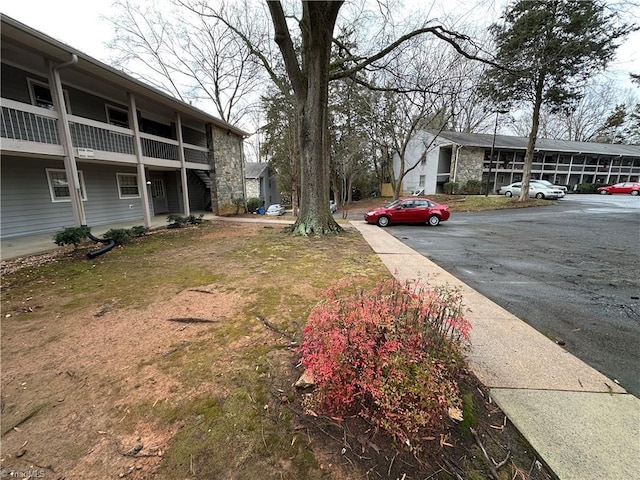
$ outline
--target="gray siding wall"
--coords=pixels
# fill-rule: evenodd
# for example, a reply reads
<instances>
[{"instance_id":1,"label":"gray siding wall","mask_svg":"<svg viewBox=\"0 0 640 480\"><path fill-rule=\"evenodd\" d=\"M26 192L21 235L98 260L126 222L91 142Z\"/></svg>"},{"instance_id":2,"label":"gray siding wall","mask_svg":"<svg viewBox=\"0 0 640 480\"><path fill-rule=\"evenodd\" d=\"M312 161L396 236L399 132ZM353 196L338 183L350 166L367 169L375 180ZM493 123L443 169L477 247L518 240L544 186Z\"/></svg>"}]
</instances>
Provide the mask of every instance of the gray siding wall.
<instances>
[{"instance_id":1,"label":"gray siding wall","mask_svg":"<svg viewBox=\"0 0 640 480\"><path fill-rule=\"evenodd\" d=\"M31 104L31 100L27 81L27 77L40 81L44 83L48 83L47 78L29 73L29 74L23 71L2 63L1 68L1 87L2 97L12 100L24 103Z\"/></svg>"},{"instance_id":2,"label":"gray siding wall","mask_svg":"<svg viewBox=\"0 0 640 480\"><path fill-rule=\"evenodd\" d=\"M1 162L1 181L0 214L2 218L2 230L0 234L4 238L51 232L74 225L70 202L52 202L46 172L47 168L64 169L62 160L49 160L3 156ZM116 173L136 173L135 169L128 167L105 166L79 163L78 168L84 177L87 200L84 204L88 226L102 225L124 221L143 220L142 203L140 198L120 199L117 184Z\"/></svg>"},{"instance_id":3,"label":"gray siding wall","mask_svg":"<svg viewBox=\"0 0 640 480\"><path fill-rule=\"evenodd\" d=\"M15 68L6 64L2 64L1 78L2 97L17 101L24 103L31 104L28 83L29 78L48 84L48 80L45 76L41 76ZM108 102L98 96L66 86L63 79L63 87L67 92L72 114L97 121L107 123L105 103L113 104L113 102ZM127 108L121 105L116 105L122 108Z\"/></svg>"}]
</instances>

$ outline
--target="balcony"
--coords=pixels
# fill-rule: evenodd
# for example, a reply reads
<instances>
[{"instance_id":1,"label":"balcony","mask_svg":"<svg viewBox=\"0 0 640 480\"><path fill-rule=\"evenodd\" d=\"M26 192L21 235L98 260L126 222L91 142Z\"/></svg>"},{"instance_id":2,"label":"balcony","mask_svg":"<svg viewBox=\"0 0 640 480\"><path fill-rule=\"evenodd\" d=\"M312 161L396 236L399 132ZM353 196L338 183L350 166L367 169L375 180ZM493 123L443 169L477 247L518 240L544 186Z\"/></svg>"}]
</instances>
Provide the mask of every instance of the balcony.
<instances>
[{"instance_id":1,"label":"balcony","mask_svg":"<svg viewBox=\"0 0 640 480\"><path fill-rule=\"evenodd\" d=\"M3 150L26 153L63 156L63 151L57 123L59 121L57 113L48 109L38 107L2 98L2 115L0 119L0 137L13 142L3 141ZM68 116L73 148L81 148L92 152L92 158L96 160L136 163L134 131L132 130L72 115ZM147 165L180 168L179 141L144 133L140 133L143 162ZM187 168L208 170L208 148L183 143L185 160Z\"/></svg>"}]
</instances>

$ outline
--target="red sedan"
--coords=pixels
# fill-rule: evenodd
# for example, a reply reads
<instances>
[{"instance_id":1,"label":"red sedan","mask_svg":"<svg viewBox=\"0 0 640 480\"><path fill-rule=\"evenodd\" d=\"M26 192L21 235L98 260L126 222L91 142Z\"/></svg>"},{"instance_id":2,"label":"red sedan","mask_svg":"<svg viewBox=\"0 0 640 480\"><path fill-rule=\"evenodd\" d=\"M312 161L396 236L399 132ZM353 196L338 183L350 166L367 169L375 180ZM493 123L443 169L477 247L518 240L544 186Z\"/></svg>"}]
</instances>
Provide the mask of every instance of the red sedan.
<instances>
[{"instance_id":1,"label":"red sedan","mask_svg":"<svg viewBox=\"0 0 640 480\"><path fill-rule=\"evenodd\" d=\"M626 194L630 194L635 196L640 194L640 183L634 182L621 182L613 185L602 187L597 188L596 192L604 195L609 194L619 193Z\"/></svg>"},{"instance_id":2,"label":"red sedan","mask_svg":"<svg viewBox=\"0 0 640 480\"><path fill-rule=\"evenodd\" d=\"M413 198L408 198L404 199L399 199L383 207L376 208L365 213L364 218L368 223L375 224L381 227L385 227L391 224L427 224L432 226L436 226L442 221L448 220L450 216L449 207L446 205L436 203L427 199Z\"/></svg>"}]
</instances>

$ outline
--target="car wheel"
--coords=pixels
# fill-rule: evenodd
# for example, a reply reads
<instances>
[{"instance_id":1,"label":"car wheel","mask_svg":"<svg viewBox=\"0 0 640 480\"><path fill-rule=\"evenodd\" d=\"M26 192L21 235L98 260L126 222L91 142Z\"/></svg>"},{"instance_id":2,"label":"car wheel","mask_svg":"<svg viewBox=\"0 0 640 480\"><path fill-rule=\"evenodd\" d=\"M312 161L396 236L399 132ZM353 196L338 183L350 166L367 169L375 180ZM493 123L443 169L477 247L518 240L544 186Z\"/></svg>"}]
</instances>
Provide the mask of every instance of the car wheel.
<instances>
[{"instance_id":1,"label":"car wheel","mask_svg":"<svg viewBox=\"0 0 640 480\"><path fill-rule=\"evenodd\" d=\"M631 193L631 195L636 196L638 196L640 192L637 190L633 190L629 193Z\"/></svg>"},{"instance_id":2,"label":"car wheel","mask_svg":"<svg viewBox=\"0 0 640 480\"><path fill-rule=\"evenodd\" d=\"M513 195L514 194L510 191L506 191L505 194L506 197L512 197Z\"/></svg>"},{"instance_id":3,"label":"car wheel","mask_svg":"<svg viewBox=\"0 0 640 480\"><path fill-rule=\"evenodd\" d=\"M609 193L605 190L601 190L600 193L602 195L606 195Z\"/></svg>"},{"instance_id":4,"label":"car wheel","mask_svg":"<svg viewBox=\"0 0 640 480\"><path fill-rule=\"evenodd\" d=\"M428 222L427 220L428 225L432 226L436 226L439 225L440 222L440 218L436 215L431 215L433 216L429 217Z\"/></svg>"},{"instance_id":5,"label":"car wheel","mask_svg":"<svg viewBox=\"0 0 640 480\"><path fill-rule=\"evenodd\" d=\"M385 227L389 225L389 218L385 216L380 216L382 217L379 217L377 222L378 226L383 227Z\"/></svg>"},{"instance_id":6,"label":"car wheel","mask_svg":"<svg viewBox=\"0 0 640 480\"><path fill-rule=\"evenodd\" d=\"M535 198L540 199L544 199L544 194L540 192L535 195Z\"/></svg>"}]
</instances>

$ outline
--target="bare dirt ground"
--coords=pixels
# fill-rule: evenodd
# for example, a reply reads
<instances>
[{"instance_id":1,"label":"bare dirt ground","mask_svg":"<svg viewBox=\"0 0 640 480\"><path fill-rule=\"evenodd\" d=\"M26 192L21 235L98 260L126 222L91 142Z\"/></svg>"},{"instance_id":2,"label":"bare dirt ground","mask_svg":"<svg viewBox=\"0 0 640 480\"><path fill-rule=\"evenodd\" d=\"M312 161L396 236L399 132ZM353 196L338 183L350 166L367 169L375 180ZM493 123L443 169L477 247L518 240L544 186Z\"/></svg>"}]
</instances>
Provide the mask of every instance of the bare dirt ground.
<instances>
[{"instance_id":1,"label":"bare dirt ground","mask_svg":"<svg viewBox=\"0 0 640 480\"><path fill-rule=\"evenodd\" d=\"M83 255L89 247L2 264L2 445L0 469L3 478L8 475L58 479L289 478L365 479L374 478L491 478L491 465L482 452L483 446L497 463L504 459L494 478L548 479L550 475L470 373L463 379L470 406L466 414L480 436L476 439L448 420L443 420L443 430L410 452L360 420L304 416L299 393L291 386L300 373L291 340L299 340L305 317L321 290L338 278L355 273L376 277L388 274L359 237L353 233L327 240L297 239L283 235L277 228L224 222L182 232L162 231L89 262Z\"/></svg>"},{"instance_id":2,"label":"bare dirt ground","mask_svg":"<svg viewBox=\"0 0 640 480\"><path fill-rule=\"evenodd\" d=\"M168 298L144 309L120 309L109 304L95 306L72 315L56 316L45 323L30 321L27 314L3 321L3 357L13 359L3 363L2 416L14 420L3 427L3 464L21 472L32 465L48 475L64 473L61 478L114 478L121 473L135 473L134 478L148 478L158 465L174 433L173 427L163 431L151 425L139 425L131 431L123 432L118 426L128 424L129 406L141 402L167 402L181 396L216 394L214 385L205 384L182 393L178 381L151 364L139 368L140 363L171 354L178 348L187 348L193 340L205 341L212 336L211 323L223 321L241 311L246 301L235 292L225 292L215 285L202 285L196 291L185 289L174 296L160 291L158 296ZM77 462L59 452L67 449L77 452Z\"/></svg>"}]
</instances>

